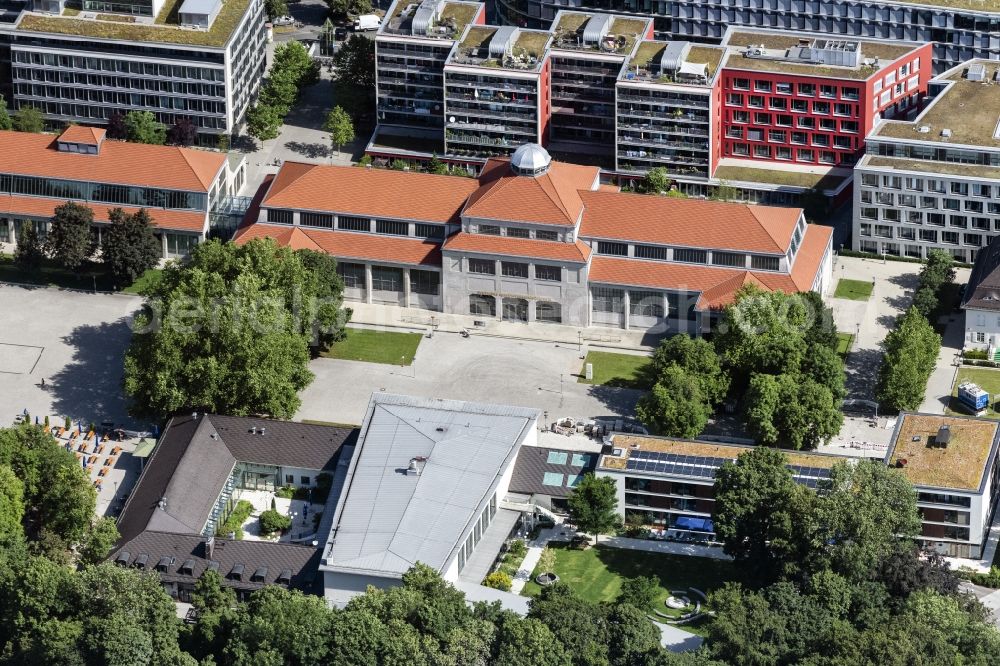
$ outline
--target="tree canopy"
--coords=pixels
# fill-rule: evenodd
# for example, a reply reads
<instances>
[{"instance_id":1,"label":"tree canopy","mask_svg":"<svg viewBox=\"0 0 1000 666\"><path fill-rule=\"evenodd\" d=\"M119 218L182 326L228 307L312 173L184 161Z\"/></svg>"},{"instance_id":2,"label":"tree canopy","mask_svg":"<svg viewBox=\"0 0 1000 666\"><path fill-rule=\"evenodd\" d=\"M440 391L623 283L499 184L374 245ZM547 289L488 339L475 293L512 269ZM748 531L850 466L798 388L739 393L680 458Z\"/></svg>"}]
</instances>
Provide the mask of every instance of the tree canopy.
<instances>
[{"instance_id":1,"label":"tree canopy","mask_svg":"<svg viewBox=\"0 0 1000 666\"><path fill-rule=\"evenodd\" d=\"M0 130L13 130L13 123L8 108L6 100L3 95L0 95Z\"/></svg>"},{"instance_id":2,"label":"tree canopy","mask_svg":"<svg viewBox=\"0 0 1000 666\"><path fill-rule=\"evenodd\" d=\"M588 472L573 489L567 499L569 514L572 521L582 532L593 534L597 537L602 533L609 531L621 522L616 510L617 504L617 488L614 480L606 477L598 477Z\"/></svg>"},{"instance_id":3,"label":"tree canopy","mask_svg":"<svg viewBox=\"0 0 1000 666\"><path fill-rule=\"evenodd\" d=\"M351 118L341 106L335 106L328 115L324 125L324 130L329 133L331 142L335 147L338 154L341 150L342 146L354 140L355 136L355 132Z\"/></svg>"},{"instance_id":4,"label":"tree canopy","mask_svg":"<svg viewBox=\"0 0 1000 666\"><path fill-rule=\"evenodd\" d=\"M44 131L45 127L45 120L41 110L33 106L22 106L16 113L12 122L12 128L16 131L34 133L40 133Z\"/></svg>"},{"instance_id":5,"label":"tree canopy","mask_svg":"<svg viewBox=\"0 0 1000 666\"><path fill-rule=\"evenodd\" d=\"M93 212L89 207L73 201L69 201L55 208L45 243L47 254L65 267L72 270L78 268L91 253L92 238L91 231L94 217Z\"/></svg>"},{"instance_id":6,"label":"tree canopy","mask_svg":"<svg viewBox=\"0 0 1000 666\"><path fill-rule=\"evenodd\" d=\"M161 280L146 292L147 302L126 354L124 385L136 414L161 415L189 409L232 414L264 414L289 418L299 406L298 392L313 379L308 367L310 349L341 335L346 316L341 306L342 284L332 260L320 263L264 238L241 246L213 241L197 245L187 263L167 267Z\"/></svg>"},{"instance_id":7,"label":"tree canopy","mask_svg":"<svg viewBox=\"0 0 1000 666\"><path fill-rule=\"evenodd\" d=\"M131 284L147 270L156 267L163 253L161 242L154 236L151 217L147 209L141 208L134 213L127 213L118 207L109 212L110 226L103 234L101 251L103 262L118 284L123 285Z\"/></svg>"},{"instance_id":8,"label":"tree canopy","mask_svg":"<svg viewBox=\"0 0 1000 666\"><path fill-rule=\"evenodd\" d=\"M916 409L923 400L928 380L935 367L942 339L916 307L911 307L896 323L895 327L889 332L883 342L884 351L876 388L876 396L880 403L891 410Z\"/></svg>"},{"instance_id":9,"label":"tree canopy","mask_svg":"<svg viewBox=\"0 0 1000 666\"><path fill-rule=\"evenodd\" d=\"M363 119L373 113L375 97L375 41L363 35L355 34L344 42L334 56L336 75L334 97L336 104L345 109L357 125Z\"/></svg>"},{"instance_id":10,"label":"tree canopy","mask_svg":"<svg viewBox=\"0 0 1000 666\"><path fill-rule=\"evenodd\" d=\"M125 115L123 123L127 142L162 145L166 142L167 134L166 127L158 121L153 113L148 111L130 111Z\"/></svg>"}]
</instances>

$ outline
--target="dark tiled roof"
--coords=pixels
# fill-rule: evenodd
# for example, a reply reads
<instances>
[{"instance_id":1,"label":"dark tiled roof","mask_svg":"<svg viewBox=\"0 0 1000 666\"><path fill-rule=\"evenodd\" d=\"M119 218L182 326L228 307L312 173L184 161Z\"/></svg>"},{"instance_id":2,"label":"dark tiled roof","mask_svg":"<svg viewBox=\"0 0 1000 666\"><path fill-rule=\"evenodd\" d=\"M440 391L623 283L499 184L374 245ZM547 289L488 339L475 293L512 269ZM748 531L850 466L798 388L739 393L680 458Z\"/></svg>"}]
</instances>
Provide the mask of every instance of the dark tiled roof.
<instances>
[{"instance_id":1,"label":"dark tiled roof","mask_svg":"<svg viewBox=\"0 0 1000 666\"><path fill-rule=\"evenodd\" d=\"M995 238L986 249L980 250L970 276L964 297L963 308L969 308L995 310L1000 310L1000 242Z\"/></svg>"},{"instance_id":2,"label":"dark tiled roof","mask_svg":"<svg viewBox=\"0 0 1000 666\"><path fill-rule=\"evenodd\" d=\"M121 543L134 539L145 530L178 533L199 534L235 464L241 462L316 470L333 470L341 446L356 442L358 430L255 418L206 415L198 418L187 415L171 419L147 463L118 521ZM161 499L165 499L164 507L158 508Z\"/></svg>"},{"instance_id":3,"label":"dark tiled roof","mask_svg":"<svg viewBox=\"0 0 1000 666\"><path fill-rule=\"evenodd\" d=\"M244 417L209 415L208 418L215 427L217 434L238 461L269 465L275 465L315 470L331 470L335 466L336 458L341 446L355 443L358 435L357 429ZM258 434L251 434L251 430L256 427Z\"/></svg>"},{"instance_id":4,"label":"dark tiled roof","mask_svg":"<svg viewBox=\"0 0 1000 666\"><path fill-rule=\"evenodd\" d=\"M208 569L210 559L218 563L218 572L228 587L251 591L277 582L283 571L290 573L289 587L312 592L319 578L318 567L321 550L312 546L258 541L215 539L211 559L207 555L206 540L201 536L154 531L146 531L119 546L108 559L123 565L134 567L143 554L147 557L143 569L157 572L164 582L185 582L193 584ZM233 575L233 568L243 564L242 580ZM254 580L254 574L262 572L262 580ZM165 570L161 570L158 565L164 560ZM185 563L190 564L190 570L185 568Z\"/></svg>"},{"instance_id":5,"label":"dark tiled roof","mask_svg":"<svg viewBox=\"0 0 1000 666\"><path fill-rule=\"evenodd\" d=\"M577 476L594 469L599 457L598 453L567 450L530 446L524 446L519 449L508 491L523 494L537 494L558 497L568 496L572 488L569 484L573 482ZM560 485L544 484L546 473L563 476ZM585 466L573 465L574 456L586 456ZM551 453L555 460L549 462ZM558 462L562 458L566 462ZM553 481L556 477L550 477Z\"/></svg>"}]
</instances>

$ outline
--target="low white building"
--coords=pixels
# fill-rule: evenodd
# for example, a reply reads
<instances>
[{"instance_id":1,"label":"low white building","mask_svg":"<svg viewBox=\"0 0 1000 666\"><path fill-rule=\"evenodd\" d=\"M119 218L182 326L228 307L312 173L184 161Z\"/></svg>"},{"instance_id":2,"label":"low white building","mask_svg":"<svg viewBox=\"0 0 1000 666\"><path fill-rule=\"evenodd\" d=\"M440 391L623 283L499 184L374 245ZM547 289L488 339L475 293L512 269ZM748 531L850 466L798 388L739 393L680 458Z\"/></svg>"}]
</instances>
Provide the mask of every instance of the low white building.
<instances>
[{"instance_id":1,"label":"low white building","mask_svg":"<svg viewBox=\"0 0 1000 666\"><path fill-rule=\"evenodd\" d=\"M476 586L485 576L519 517L519 512L501 508L499 503L506 497L519 448L537 441L537 409L375 393L370 401L344 488L337 504L319 568L325 579L325 597L331 605L342 606L371 585L381 588L399 585L403 574L418 562L428 565L450 582Z\"/></svg>"}]
</instances>

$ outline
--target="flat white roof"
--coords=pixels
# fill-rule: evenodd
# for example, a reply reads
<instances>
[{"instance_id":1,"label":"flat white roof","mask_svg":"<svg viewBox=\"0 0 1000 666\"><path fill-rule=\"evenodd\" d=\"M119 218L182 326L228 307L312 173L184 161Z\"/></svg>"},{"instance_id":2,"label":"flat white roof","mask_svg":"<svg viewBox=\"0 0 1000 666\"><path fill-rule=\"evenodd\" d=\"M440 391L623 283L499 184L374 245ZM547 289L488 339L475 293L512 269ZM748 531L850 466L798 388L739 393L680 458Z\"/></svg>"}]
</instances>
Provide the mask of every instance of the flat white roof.
<instances>
[{"instance_id":1,"label":"flat white roof","mask_svg":"<svg viewBox=\"0 0 1000 666\"><path fill-rule=\"evenodd\" d=\"M375 393L370 401L357 449L348 472L347 484L337 508L320 567L324 571L397 578L419 561L443 572L493 494L527 434L534 427L540 412L535 409ZM422 458L419 474L407 474L407 467L414 458Z\"/></svg>"}]
</instances>

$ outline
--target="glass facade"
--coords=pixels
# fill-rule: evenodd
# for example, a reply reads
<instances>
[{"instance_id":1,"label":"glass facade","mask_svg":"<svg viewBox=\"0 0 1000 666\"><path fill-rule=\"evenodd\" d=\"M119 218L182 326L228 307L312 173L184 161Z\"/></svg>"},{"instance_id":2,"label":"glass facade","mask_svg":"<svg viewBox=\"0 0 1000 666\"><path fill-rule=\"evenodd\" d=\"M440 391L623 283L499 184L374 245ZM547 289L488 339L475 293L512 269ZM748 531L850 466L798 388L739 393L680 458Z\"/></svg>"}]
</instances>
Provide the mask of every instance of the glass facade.
<instances>
[{"instance_id":1,"label":"glass facade","mask_svg":"<svg viewBox=\"0 0 1000 666\"><path fill-rule=\"evenodd\" d=\"M18 194L133 206L141 206L185 210L207 211L207 195L203 193L88 182L5 174L0 174L0 192Z\"/></svg>"}]
</instances>

